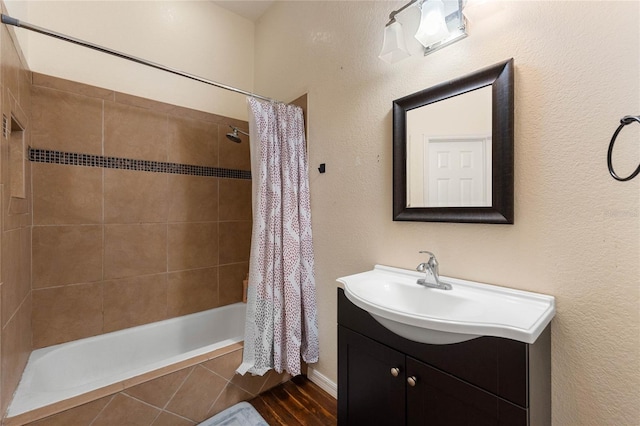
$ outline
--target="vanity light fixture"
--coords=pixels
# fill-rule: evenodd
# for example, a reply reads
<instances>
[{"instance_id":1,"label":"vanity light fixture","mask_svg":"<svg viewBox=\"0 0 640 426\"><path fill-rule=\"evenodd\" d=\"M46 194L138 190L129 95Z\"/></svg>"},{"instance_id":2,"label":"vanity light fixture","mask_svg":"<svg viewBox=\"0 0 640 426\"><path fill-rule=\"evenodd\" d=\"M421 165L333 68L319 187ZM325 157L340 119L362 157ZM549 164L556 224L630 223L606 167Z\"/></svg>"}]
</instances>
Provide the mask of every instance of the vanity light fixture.
<instances>
[{"instance_id":1,"label":"vanity light fixture","mask_svg":"<svg viewBox=\"0 0 640 426\"><path fill-rule=\"evenodd\" d=\"M392 22L388 23L385 29L383 47L379 55L379 58L389 63L395 63L410 56L409 50L407 50L403 32L402 25L393 18L392 17Z\"/></svg>"},{"instance_id":2,"label":"vanity light fixture","mask_svg":"<svg viewBox=\"0 0 640 426\"><path fill-rule=\"evenodd\" d=\"M385 27L383 46L379 56L379 58L389 63L394 63L411 56L406 46L403 27L395 18L397 14L411 6L419 0L412 0L399 9L391 12L389 15L389 21Z\"/></svg>"},{"instance_id":3,"label":"vanity light fixture","mask_svg":"<svg viewBox=\"0 0 640 426\"><path fill-rule=\"evenodd\" d=\"M414 37L425 47L428 47L442 41L448 37L449 33L445 20L444 9L444 3L440 0L428 0L420 4L421 14L420 24Z\"/></svg>"},{"instance_id":4,"label":"vanity light fixture","mask_svg":"<svg viewBox=\"0 0 640 426\"><path fill-rule=\"evenodd\" d=\"M468 22L474 24L486 17L497 14L504 9L504 2L499 0L466 0L466 3L464 7L463 13Z\"/></svg>"},{"instance_id":5,"label":"vanity light fixture","mask_svg":"<svg viewBox=\"0 0 640 426\"><path fill-rule=\"evenodd\" d=\"M418 45L422 51L426 55L466 37L466 22L462 12L464 0L411 0L399 9L391 12L389 16L389 20L385 27L383 47L379 57L389 63L397 62L411 55L410 43ZM420 18L418 24L412 26L410 22L400 22L396 18L398 14L413 6L418 7L420 11ZM419 46L415 40L420 41ZM407 34L413 35L413 37L407 36Z\"/></svg>"}]
</instances>

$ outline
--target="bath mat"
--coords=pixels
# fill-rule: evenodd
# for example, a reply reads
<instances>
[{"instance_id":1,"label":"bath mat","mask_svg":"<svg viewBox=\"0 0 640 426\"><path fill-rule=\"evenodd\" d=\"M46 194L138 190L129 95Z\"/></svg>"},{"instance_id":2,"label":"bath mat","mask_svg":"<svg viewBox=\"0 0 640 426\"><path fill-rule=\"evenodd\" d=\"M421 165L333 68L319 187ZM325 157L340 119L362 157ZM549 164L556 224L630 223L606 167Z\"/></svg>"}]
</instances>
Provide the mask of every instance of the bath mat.
<instances>
[{"instance_id":1,"label":"bath mat","mask_svg":"<svg viewBox=\"0 0 640 426\"><path fill-rule=\"evenodd\" d=\"M252 405L246 402L241 402L223 411L199 424L198 426L269 426L267 422L262 418Z\"/></svg>"}]
</instances>

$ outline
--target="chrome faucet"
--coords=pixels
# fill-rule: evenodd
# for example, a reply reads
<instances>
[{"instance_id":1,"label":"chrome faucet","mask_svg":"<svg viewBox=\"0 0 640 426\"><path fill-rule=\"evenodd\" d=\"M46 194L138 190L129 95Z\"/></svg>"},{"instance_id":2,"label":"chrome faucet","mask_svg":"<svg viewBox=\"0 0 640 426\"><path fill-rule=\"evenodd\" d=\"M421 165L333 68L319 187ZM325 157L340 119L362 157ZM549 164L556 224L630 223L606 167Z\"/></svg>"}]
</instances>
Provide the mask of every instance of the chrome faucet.
<instances>
[{"instance_id":1,"label":"chrome faucet","mask_svg":"<svg viewBox=\"0 0 640 426\"><path fill-rule=\"evenodd\" d=\"M450 284L441 282L439 278L439 274L438 263L434 254L428 251L419 251L419 253L424 253L430 256L428 261L419 264L416 269L419 272L425 272L425 278L418 279L417 283L424 286L434 288L445 290L450 290L453 288Z\"/></svg>"}]
</instances>

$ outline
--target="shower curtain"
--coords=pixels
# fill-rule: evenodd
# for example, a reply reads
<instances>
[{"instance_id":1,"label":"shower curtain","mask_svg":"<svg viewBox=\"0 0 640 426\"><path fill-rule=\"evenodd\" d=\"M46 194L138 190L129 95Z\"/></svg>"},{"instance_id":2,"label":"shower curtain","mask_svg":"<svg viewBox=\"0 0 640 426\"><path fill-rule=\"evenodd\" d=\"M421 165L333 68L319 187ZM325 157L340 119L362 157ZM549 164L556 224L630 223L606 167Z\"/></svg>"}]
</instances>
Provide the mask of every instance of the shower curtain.
<instances>
[{"instance_id":1,"label":"shower curtain","mask_svg":"<svg viewBox=\"0 0 640 426\"><path fill-rule=\"evenodd\" d=\"M253 225L249 274L249 282L243 360L237 372L262 375L270 369L295 375L301 374L301 357L307 363L318 362L319 351L315 289L308 174L302 110L296 106L248 98L250 140L253 188Z\"/></svg>"}]
</instances>

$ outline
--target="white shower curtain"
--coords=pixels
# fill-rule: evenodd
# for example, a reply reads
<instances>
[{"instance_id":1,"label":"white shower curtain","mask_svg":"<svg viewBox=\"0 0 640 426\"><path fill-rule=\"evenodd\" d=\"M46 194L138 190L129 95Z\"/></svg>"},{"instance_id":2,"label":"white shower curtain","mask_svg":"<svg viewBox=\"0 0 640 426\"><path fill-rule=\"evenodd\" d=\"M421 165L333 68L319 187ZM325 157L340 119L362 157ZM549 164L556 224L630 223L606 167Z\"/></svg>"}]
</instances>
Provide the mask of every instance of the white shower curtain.
<instances>
[{"instance_id":1,"label":"white shower curtain","mask_svg":"<svg viewBox=\"0 0 640 426\"><path fill-rule=\"evenodd\" d=\"M309 191L303 117L301 108L291 105L248 99L253 189L253 225L249 274L249 283L243 361L237 371L241 374L248 372L261 376L270 369L297 375L301 373L301 357L307 363L317 363L319 354Z\"/></svg>"}]
</instances>

